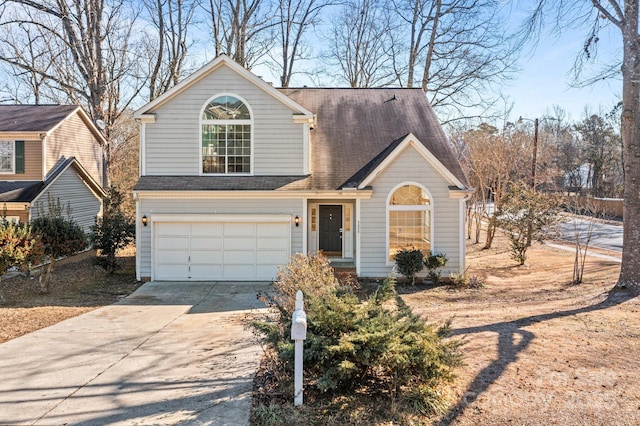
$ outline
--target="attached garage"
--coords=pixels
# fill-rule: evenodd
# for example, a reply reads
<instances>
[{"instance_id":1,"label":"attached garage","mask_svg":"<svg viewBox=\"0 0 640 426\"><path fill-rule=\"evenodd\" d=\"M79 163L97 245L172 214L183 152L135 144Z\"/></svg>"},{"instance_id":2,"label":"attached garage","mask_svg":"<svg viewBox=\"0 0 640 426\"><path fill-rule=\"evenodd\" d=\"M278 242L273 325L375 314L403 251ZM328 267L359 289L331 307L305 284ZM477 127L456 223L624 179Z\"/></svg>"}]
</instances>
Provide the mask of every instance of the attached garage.
<instances>
[{"instance_id":1,"label":"attached garage","mask_svg":"<svg viewBox=\"0 0 640 426\"><path fill-rule=\"evenodd\" d=\"M278 266L287 264L291 250L291 217L282 215L268 216L242 215L238 216L174 217L168 216L151 216L154 237L152 250L153 280L209 281L214 280L271 280L275 277Z\"/></svg>"}]
</instances>

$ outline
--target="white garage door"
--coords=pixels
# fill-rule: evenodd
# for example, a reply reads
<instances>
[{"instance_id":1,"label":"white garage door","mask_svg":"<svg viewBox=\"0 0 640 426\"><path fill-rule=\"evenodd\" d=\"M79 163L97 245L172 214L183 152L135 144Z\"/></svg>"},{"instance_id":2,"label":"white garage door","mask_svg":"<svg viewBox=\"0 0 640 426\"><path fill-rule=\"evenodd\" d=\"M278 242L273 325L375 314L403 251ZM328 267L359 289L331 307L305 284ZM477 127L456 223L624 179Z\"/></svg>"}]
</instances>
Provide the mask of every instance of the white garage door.
<instances>
[{"instance_id":1,"label":"white garage door","mask_svg":"<svg viewBox=\"0 0 640 426\"><path fill-rule=\"evenodd\" d=\"M216 280L270 280L275 277L278 265L285 265L290 255L290 222L154 222L155 241L154 256L154 280L191 280L195 281Z\"/></svg>"}]
</instances>

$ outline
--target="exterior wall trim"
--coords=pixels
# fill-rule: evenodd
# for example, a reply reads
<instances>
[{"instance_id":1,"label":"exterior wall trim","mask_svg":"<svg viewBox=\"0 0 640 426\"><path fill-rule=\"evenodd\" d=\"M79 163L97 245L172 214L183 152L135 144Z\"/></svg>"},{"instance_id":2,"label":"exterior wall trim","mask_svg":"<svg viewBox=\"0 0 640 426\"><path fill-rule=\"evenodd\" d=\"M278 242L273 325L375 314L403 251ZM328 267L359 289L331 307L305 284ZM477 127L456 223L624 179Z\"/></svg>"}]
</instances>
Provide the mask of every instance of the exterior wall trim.
<instances>
[{"instance_id":1,"label":"exterior wall trim","mask_svg":"<svg viewBox=\"0 0 640 426\"><path fill-rule=\"evenodd\" d=\"M313 120L313 114L290 98L281 93L263 80L236 63L223 53L178 84L157 98L136 111L133 118L141 118L150 111L159 106L167 102L217 69L222 66L227 66L254 85L292 109L303 115L308 119Z\"/></svg>"},{"instance_id":2,"label":"exterior wall trim","mask_svg":"<svg viewBox=\"0 0 640 426\"><path fill-rule=\"evenodd\" d=\"M263 222L272 223L293 222L293 215L275 214L212 214L208 213L198 214L157 214L150 213L146 215L152 225L155 222L229 222L240 223Z\"/></svg>"},{"instance_id":3,"label":"exterior wall trim","mask_svg":"<svg viewBox=\"0 0 640 426\"><path fill-rule=\"evenodd\" d=\"M376 178L382 172L409 146L411 146L418 151L427 162L431 165L449 182L459 188L466 188L463 184L418 140L416 136L410 133L405 138L358 186L358 189L362 189L371 184Z\"/></svg>"},{"instance_id":4,"label":"exterior wall trim","mask_svg":"<svg viewBox=\"0 0 640 426\"><path fill-rule=\"evenodd\" d=\"M373 190L349 191L243 191L153 191L139 190L134 192L135 199L257 199L292 199L303 198L326 199L370 199L373 193Z\"/></svg>"},{"instance_id":5,"label":"exterior wall trim","mask_svg":"<svg viewBox=\"0 0 640 426\"><path fill-rule=\"evenodd\" d=\"M385 205L385 240L386 266L393 266L396 262L391 261L388 254L390 245L389 236L389 202L393 194L401 187L407 185L414 185L419 187L429 196L430 203L424 210L430 212L430 232L431 244L432 250L434 245L434 219L435 213L434 202L434 198L425 186L415 181L404 181L394 186L391 191L387 194ZM415 208L408 208L412 206L407 206L407 210L419 210Z\"/></svg>"},{"instance_id":6,"label":"exterior wall trim","mask_svg":"<svg viewBox=\"0 0 640 426\"><path fill-rule=\"evenodd\" d=\"M198 125L199 145L198 149L199 161L199 176L253 176L255 171L255 166L254 162L255 154L255 141L254 128L255 130L254 119L255 115L250 104L241 96L231 92L222 92L210 97L201 107L198 119ZM241 101L246 106L249 111L250 119L248 120L229 120L229 124L244 124L248 121L250 126L250 173L203 173L202 137L202 129L204 124L209 124L205 122L213 122L218 121L222 124L226 124L225 120L203 120L204 111L211 101L221 96L227 96L235 98Z\"/></svg>"}]
</instances>

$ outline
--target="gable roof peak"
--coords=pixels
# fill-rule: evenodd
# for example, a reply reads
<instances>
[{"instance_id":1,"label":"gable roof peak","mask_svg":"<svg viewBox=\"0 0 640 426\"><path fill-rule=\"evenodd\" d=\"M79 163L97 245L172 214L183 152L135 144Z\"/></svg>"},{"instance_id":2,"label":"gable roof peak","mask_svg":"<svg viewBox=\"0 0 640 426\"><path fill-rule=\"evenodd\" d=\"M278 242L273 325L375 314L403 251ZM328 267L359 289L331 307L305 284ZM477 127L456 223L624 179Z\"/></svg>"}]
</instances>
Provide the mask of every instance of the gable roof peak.
<instances>
[{"instance_id":1,"label":"gable roof peak","mask_svg":"<svg viewBox=\"0 0 640 426\"><path fill-rule=\"evenodd\" d=\"M298 113L303 115L309 118L313 118L313 113L280 92L269 83L242 66L225 54L220 54L211 61L152 101L143 106L134 113L134 118L139 119L148 114L155 108L167 102L188 88L194 85L213 72L223 66L226 66L271 96L289 107Z\"/></svg>"}]
</instances>

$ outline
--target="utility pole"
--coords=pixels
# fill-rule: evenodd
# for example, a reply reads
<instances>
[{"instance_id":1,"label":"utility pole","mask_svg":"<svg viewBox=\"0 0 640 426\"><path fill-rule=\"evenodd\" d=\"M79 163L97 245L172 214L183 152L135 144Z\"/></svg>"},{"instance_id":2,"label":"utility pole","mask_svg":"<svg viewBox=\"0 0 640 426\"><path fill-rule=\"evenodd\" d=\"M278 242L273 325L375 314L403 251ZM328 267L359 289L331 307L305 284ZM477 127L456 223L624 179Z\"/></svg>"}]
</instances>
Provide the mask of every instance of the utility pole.
<instances>
[{"instance_id":1,"label":"utility pole","mask_svg":"<svg viewBox=\"0 0 640 426\"><path fill-rule=\"evenodd\" d=\"M538 139L539 123L539 119L537 118L534 120L523 118L521 115L518 120L519 125L526 120L534 122L534 138L533 151L532 162L531 183L531 187L535 190L536 183L537 161Z\"/></svg>"}]
</instances>

